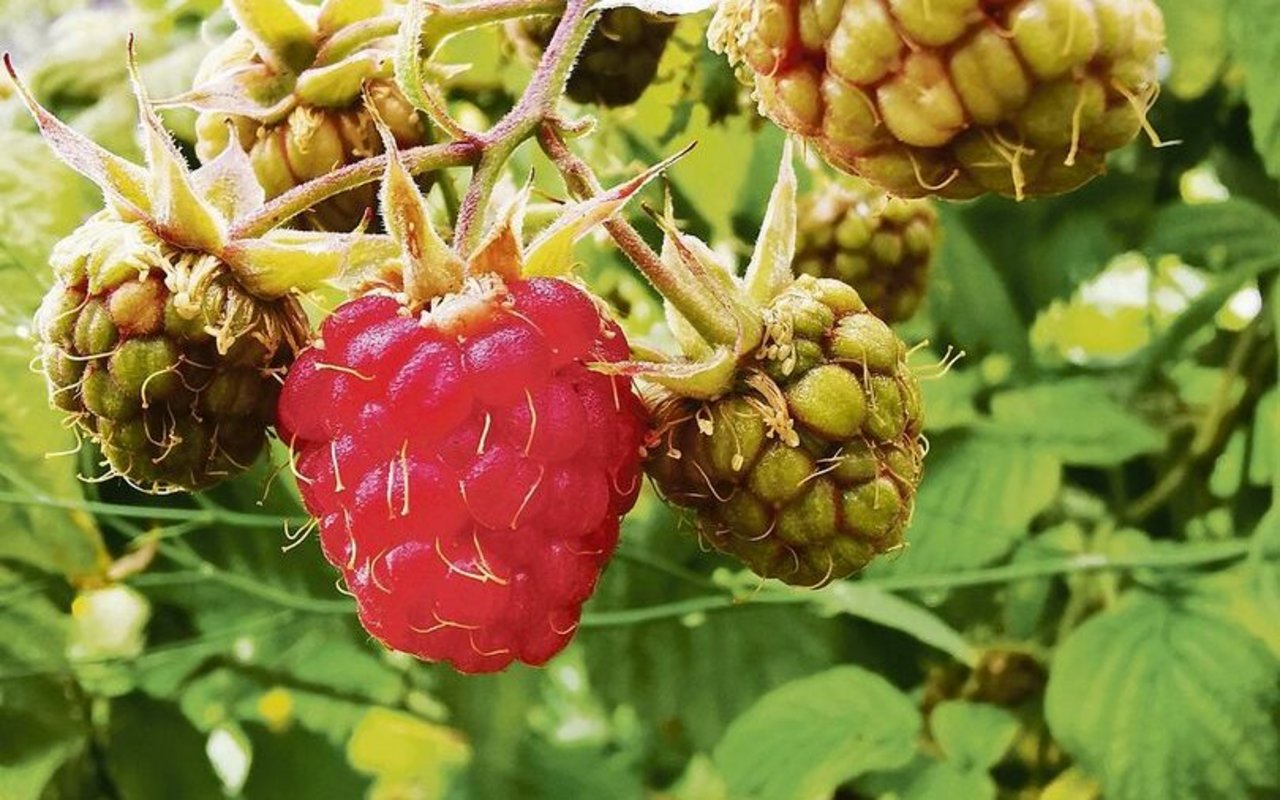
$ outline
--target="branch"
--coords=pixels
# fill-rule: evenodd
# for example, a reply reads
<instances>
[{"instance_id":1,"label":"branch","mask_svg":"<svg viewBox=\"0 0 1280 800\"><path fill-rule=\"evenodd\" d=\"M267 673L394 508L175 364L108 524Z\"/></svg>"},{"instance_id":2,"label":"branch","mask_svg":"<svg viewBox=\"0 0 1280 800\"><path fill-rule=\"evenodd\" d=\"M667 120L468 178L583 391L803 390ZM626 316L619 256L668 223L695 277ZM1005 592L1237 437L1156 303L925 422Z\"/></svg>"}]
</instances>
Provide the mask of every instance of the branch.
<instances>
[{"instance_id":1,"label":"branch","mask_svg":"<svg viewBox=\"0 0 1280 800\"><path fill-rule=\"evenodd\" d=\"M480 149L480 158L460 207L454 239L455 250L465 258L480 240L485 210L507 161L519 145L534 135L543 122L553 116L556 106L595 20L592 14L593 0L570 0L558 26L525 92L515 106L489 131L474 138L474 142Z\"/></svg>"},{"instance_id":2,"label":"branch","mask_svg":"<svg viewBox=\"0 0 1280 800\"><path fill-rule=\"evenodd\" d=\"M297 186L275 198L252 214L237 221L230 233L231 238L253 238L264 234L324 200L354 188L380 179L386 171L387 159L386 154L367 158ZM447 168L473 165L480 160L480 146L475 140L461 140L455 142L422 146L402 151L400 156L407 169L414 175Z\"/></svg>"},{"instance_id":3,"label":"branch","mask_svg":"<svg viewBox=\"0 0 1280 800\"><path fill-rule=\"evenodd\" d=\"M855 582L860 586L894 593L946 589L1008 583L1023 580L1075 574L1153 569L1176 569L1242 560L1250 554L1251 543L1247 540L1236 540L1204 546L1182 548L1172 552L1113 558L1100 554L1085 554L1065 559L1013 564L999 567L959 572L862 580ZM760 605L821 603L825 597L822 591L800 590L768 590L744 597L724 593L642 608L584 614L581 628L602 628L641 624L680 618L697 613L712 613Z\"/></svg>"}]
</instances>

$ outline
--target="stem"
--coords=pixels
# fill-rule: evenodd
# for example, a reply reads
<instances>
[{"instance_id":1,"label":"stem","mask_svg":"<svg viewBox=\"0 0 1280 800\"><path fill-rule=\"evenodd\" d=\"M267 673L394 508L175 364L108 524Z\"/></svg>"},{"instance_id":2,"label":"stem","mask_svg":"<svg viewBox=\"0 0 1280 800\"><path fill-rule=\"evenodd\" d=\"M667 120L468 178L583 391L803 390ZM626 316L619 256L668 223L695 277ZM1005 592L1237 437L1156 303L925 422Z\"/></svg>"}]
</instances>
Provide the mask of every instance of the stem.
<instances>
[{"instance_id":1,"label":"stem","mask_svg":"<svg viewBox=\"0 0 1280 800\"><path fill-rule=\"evenodd\" d=\"M471 2L434 8L422 31L423 54L430 55L448 37L466 30L508 20L531 16L561 14L566 8L566 0L475 0Z\"/></svg>"},{"instance_id":2,"label":"stem","mask_svg":"<svg viewBox=\"0 0 1280 800\"><path fill-rule=\"evenodd\" d=\"M1179 493L1198 468L1213 461L1228 443L1238 418L1255 406L1266 388L1266 382L1250 377L1264 374L1271 366L1274 360L1271 344L1275 340L1261 337L1265 310L1236 339L1214 396L1196 428L1194 438L1182 455L1151 490L1135 500L1125 513L1126 521L1139 521L1146 518ZM1233 406L1230 401L1234 382L1243 377L1246 383L1244 394Z\"/></svg>"},{"instance_id":3,"label":"stem","mask_svg":"<svg viewBox=\"0 0 1280 800\"><path fill-rule=\"evenodd\" d=\"M708 298L704 285L682 272L672 269L653 251L631 224L619 217L613 217L603 224L618 246L663 297L667 299L713 341L736 342L739 336L738 324L722 303L723 298ZM570 151L553 122L542 124L538 134L541 147L560 172L570 193L578 200L585 200L605 191L589 165Z\"/></svg>"},{"instance_id":4,"label":"stem","mask_svg":"<svg viewBox=\"0 0 1280 800\"><path fill-rule=\"evenodd\" d=\"M386 172L387 158L386 154L367 158L297 186L275 198L253 213L239 220L232 228L229 236L233 239L260 237L300 213L327 199L359 186L376 181ZM427 172L476 164L480 158L480 145L474 140L461 140L455 142L422 146L403 151L399 154L408 171L415 175Z\"/></svg>"},{"instance_id":5,"label":"stem","mask_svg":"<svg viewBox=\"0 0 1280 800\"><path fill-rule=\"evenodd\" d=\"M196 509L138 507L78 499L53 498L42 494L27 495L0 491L0 505L21 505L79 511L125 519L160 520L224 525L235 528L256 528L281 527L287 524L303 524L307 519L238 512L220 508Z\"/></svg>"},{"instance_id":6,"label":"stem","mask_svg":"<svg viewBox=\"0 0 1280 800\"><path fill-rule=\"evenodd\" d=\"M862 580L858 585L890 592L929 591L1005 583L1022 580L1074 574L1145 569L1174 569L1241 560L1249 555L1251 543L1247 540L1236 540L1171 552L1112 558L1101 554L1086 554L1064 559L1014 564L998 567L961 572ZM581 628L596 628L638 624L678 618L697 613L711 613L758 604L800 604L821 602L824 593L804 590L769 590L743 598L727 594L698 597L662 605L619 611L591 613L583 617Z\"/></svg>"},{"instance_id":7,"label":"stem","mask_svg":"<svg viewBox=\"0 0 1280 800\"><path fill-rule=\"evenodd\" d=\"M593 0L569 0L561 20L525 92L515 106L489 131L476 137L473 141L480 149L480 158L460 208L454 240L455 250L465 259L480 241L485 210L507 161L521 143L533 136L543 121L551 117L595 20L591 13Z\"/></svg>"}]
</instances>

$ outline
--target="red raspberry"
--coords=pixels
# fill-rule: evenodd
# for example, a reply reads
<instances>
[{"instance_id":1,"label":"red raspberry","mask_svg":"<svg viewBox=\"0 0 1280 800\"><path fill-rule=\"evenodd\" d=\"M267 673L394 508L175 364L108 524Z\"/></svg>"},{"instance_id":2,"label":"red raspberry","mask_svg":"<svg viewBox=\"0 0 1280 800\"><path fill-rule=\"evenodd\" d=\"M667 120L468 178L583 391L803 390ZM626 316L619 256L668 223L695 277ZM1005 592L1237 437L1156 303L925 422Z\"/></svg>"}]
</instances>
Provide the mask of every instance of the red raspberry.
<instances>
[{"instance_id":1,"label":"red raspberry","mask_svg":"<svg viewBox=\"0 0 1280 800\"><path fill-rule=\"evenodd\" d=\"M295 449L304 505L320 522L324 554L341 572L356 598L365 629L388 646L471 673L498 671L516 660L539 666L565 647L576 628L582 607L616 546L620 517L633 506L640 484L640 452L646 429L643 408L627 380L591 371L589 364L627 358L626 338L585 293L559 279L539 278L503 283L492 277L472 281L462 293L438 300L420 319L392 297L371 295L344 304L324 323L321 341L302 353L288 376L279 404L279 432Z\"/></svg>"}]
</instances>

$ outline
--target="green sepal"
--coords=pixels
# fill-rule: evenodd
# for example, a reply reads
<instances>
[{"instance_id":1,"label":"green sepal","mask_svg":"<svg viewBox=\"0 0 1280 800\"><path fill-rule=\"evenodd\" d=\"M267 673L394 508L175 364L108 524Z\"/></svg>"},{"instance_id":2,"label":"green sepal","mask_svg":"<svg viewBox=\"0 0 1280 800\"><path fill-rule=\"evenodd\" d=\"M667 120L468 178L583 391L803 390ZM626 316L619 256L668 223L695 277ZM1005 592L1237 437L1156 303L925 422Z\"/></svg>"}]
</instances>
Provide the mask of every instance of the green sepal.
<instances>
[{"instance_id":1,"label":"green sepal","mask_svg":"<svg viewBox=\"0 0 1280 800\"><path fill-rule=\"evenodd\" d=\"M260 57L278 72L300 72L312 63L315 57L317 31L312 21L307 18L315 12L308 12L289 0L228 0L227 7L240 29L250 36Z\"/></svg>"},{"instance_id":2,"label":"green sepal","mask_svg":"<svg viewBox=\"0 0 1280 800\"><path fill-rule=\"evenodd\" d=\"M738 368L738 354L731 348L722 346L714 349L706 358L696 360L610 362L590 365L594 370L607 374L639 378L670 390L684 397L709 400L720 396L732 387Z\"/></svg>"},{"instance_id":3,"label":"green sepal","mask_svg":"<svg viewBox=\"0 0 1280 800\"><path fill-rule=\"evenodd\" d=\"M379 193L381 212L387 230L400 247L404 266L404 286L410 298L423 301L458 290L462 286L467 266L442 238L432 222L428 203L402 161L393 135L378 115L372 102L367 102L388 156L387 168Z\"/></svg>"},{"instance_id":4,"label":"green sepal","mask_svg":"<svg viewBox=\"0 0 1280 800\"><path fill-rule=\"evenodd\" d=\"M748 296L758 304L765 305L792 283L794 276L792 263L795 255L797 222L797 183L793 163L792 143L789 137L785 143L778 175L767 206L763 222L744 281Z\"/></svg>"},{"instance_id":5,"label":"green sepal","mask_svg":"<svg viewBox=\"0 0 1280 800\"><path fill-rule=\"evenodd\" d=\"M3 57L4 66L21 100L33 117L44 139L63 162L101 188L108 202L125 216L139 218L149 215L153 206L147 193L148 177L144 169L111 153L63 123L41 106L17 74L9 54L5 53Z\"/></svg>"},{"instance_id":6,"label":"green sepal","mask_svg":"<svg viewBox=\"0 0 1280 800\"><path fill-rule=\"evenodd\" d=\"M310 290L325 282L362 274L368 268L398 257L400 253L399 245L389 237L357 232L339 235L331 233L278 229L260 238L233 241L225 250L223 258L243 286L254 295L266 299L278 298L295 291Z\"/></svg>"},{"instance_id":7,"label":"green sepal","mask_svg":"<svg viewBox=\"0 0 1280 800\"><path fill-rule=\"evenodd\" d=\"M456 138L465 132L458 129L447 109L447 101L438 85L425 79L427 64L422 55L422 32L431 7L423 0L410 0L405 17L401 24L396 50L394 72L398 87L413 106L425 114L440 128Z\"/></svg>"},{"instance_id":8,"label":"green sepal","mask_svg":"<svg viewBox=\"0 0 1280 800\"><path fill-rule=\"evenodd\" d=\"M320 7L316 27L320 39L324 40L337 31L368 19L374 18L388 13L387 3L380 0L326 0Z\"/></svg>"},{"instance_id":9,"label":"green sepal","mask_svg":"<svg viewBox=\"0 0 1280 800\"><path fill-rule=\"evenodd\" d=\"M502 211L469 258L466 267L467 274L473 276L492 274L508 281L518 280L522 276L525 261L522 239L524 214L532 189L532 177Z\"/></svg>"},{"instance_id":10,"label":"green sepal","mask_svg":"<svg viewBox=\"0 0 1280 800\"><path fill-rule=\"evenodd\" d=\"M573 244L587 233L613 216L639 191L661 173L687 154L694 145L689 145L682 150L645 170L634 178L567 209L535 239L529 248L523 272L524 276L562 276L571 271L573 265L571 252Z\"/></svg>"},{"instance_id":11,"label":"green sepal","mask_svg":"<svg viewBox=\"0 0 1280 800\"><path fill-rule=\"evenodd\" d=\"M312 106L338 108L348 106L361 94L365 81L371 78L389 76L391 72L391 61L386 55L374 50L362 50L329 66L310 68L300 75L294 90L297 98Z\"/></svg>"},{"instance_id":12,"label":"green sepal","mask_svg":"<svg viewBox=\"0 0 1280 800\"><path fill-rule=\"evenodd\" d=\"M265 191L258 180L248 155L244 150L237 136L231 135L226 146L219 155L192 174L194 188L211 203L226 220L235 220L252 212L264 205L266 199Z\"/></svg>"},{"instance_id":13,"label":"green sepal","mask_svg":"<svg viewBox=\"0 0 1280 800\"><path fill-rule=\"evenodd\" d=\"M130 78L139 110L148 165L148 192L152 200L151 216L155 224L172 243L217 254L227 242L227 221L197 193L185 160L160 120L148 97L139 74L131 40L129 44L127 61Z\"/></svg>"}]
</instances>

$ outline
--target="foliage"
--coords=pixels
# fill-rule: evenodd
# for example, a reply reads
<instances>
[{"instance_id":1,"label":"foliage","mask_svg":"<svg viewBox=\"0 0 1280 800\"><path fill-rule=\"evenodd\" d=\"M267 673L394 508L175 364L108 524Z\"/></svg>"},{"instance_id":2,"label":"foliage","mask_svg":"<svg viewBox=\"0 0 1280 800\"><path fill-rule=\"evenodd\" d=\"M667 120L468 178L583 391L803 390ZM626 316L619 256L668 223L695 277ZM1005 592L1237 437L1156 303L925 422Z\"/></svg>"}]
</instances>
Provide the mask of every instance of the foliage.
<instances>
[{"instance_id":1,"label":"foliage","mask_svg":"<svg viewBox=\"0 0 1280 800\"><path fill-rule=\"evenodd\" d=\"M1280 792L1280 510L1280 400L1275 389L1280 260L1280 32L1270 0L1159 0L1168 21L1170 70L1150 120L1170 146L1136 142L1112 156L1108 174L1070 195L1020 203L993 197L941 209L942 242L922 314L898 329L918 350L931 447L907 548L851 579L813 593L761 582L700 547L687 523L646 492L570 649L548 667L471 679L382 650L360 630L305 524L282 449L238 480L196 496L149 498L117 482L90 483L98 457L57 426L33 373L30 317L46 285L48 248L96 208L96 196L48 155L13 99L0 103L0 591L0 799L123 798L660 798L727 800L830 797L969 798L1253 798ZM749 253L773 179L783 136L752 114L722 60L705 50L706 15L683 16L652 86L634 107L571 109L598 118L596 133L572 144L608 184L694 141L700 144L666 176L681 225L728 253ZM40 99L117 150L138 152L122 63L124 27L146 32L142 72L157 96L178 87L206 41L231 29L214 2L52 3L0 2L0 42L38 42L59 15L95 13L106 24L77 27L82 46L19 47L20 67L47 77ZM441 61L471 64L448 83L453 115L484 127L511 106L530 76L493 28L450 41ZM575 250L589 278L641 334L660 318L657 299L603 236ZM527 145L497 186L500 196L533 172L536 211L567 193L552 165ZM656 230L636 203L630 221L656 242ZM186 148L191 122L169 117ZM443 185L431 197L442 215L450 202Z\"/></svg>"}]
</instances>

